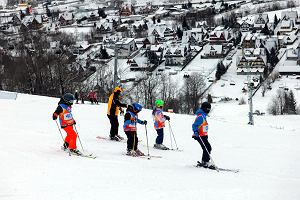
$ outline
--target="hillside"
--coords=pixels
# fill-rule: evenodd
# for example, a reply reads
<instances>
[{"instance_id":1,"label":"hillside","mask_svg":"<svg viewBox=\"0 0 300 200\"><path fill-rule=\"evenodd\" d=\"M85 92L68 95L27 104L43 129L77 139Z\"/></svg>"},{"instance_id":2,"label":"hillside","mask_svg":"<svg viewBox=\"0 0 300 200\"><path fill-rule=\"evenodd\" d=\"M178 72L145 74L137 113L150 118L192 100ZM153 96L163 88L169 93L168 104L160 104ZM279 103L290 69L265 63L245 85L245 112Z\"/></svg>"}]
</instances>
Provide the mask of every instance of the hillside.
<instances>
[{"instance_id":1,"label":"hillside","mask_svg":"<svg viewBox=\"0 0 300 200\"><path fill-rule=\"evenodd\" d=\"M85 199L142 199L146 200L163 199L214 199L234 200L247 199L279 200L284 199L295 200L300 198L300 151L299 146L300 134L299 116L261 116L255 118L255 126L247 126L247 105L238 106L236 102L214 104L212 113L208 119L210 124L209 139L213 149L212 154L217 165L226 168L235 168L240 169L239 173L218 172L205 169L193 168L194 163L201 158L201 147L191 137L191 126L195 116L170 114L172 128L181 152L171 151L161 151L150 148L150 154L163 156L160 158L154 158L150 160L124 156L127 144L95 139L98 135L107 136L109 131L109 124L106 114L106 104L95 105L85 104L74 105L73 111L77 124L77 128L85 150L93 153L98 156L95 160L68 155L60 150L62 140L55 123L50 117L57 105L58 99L38 96L19 94L17 100L0 99L0 108L1 112L0 121L0 171L0 185L1 191L0 198L4 200L31 199L53 200L66 199L78 200ZM148 128L149 142L152 148L156 134L152 126L151 110L143 110L140 114L140 118L148 120ZM141 140L140 148L143 152L147 152L144 126L138 126L138 135ZM165 145L170 146L168 126L165 130ZM125 136L121 128L120 135ZM120 118L120 127L123 123Z\"/></svg>"}]
</instances>

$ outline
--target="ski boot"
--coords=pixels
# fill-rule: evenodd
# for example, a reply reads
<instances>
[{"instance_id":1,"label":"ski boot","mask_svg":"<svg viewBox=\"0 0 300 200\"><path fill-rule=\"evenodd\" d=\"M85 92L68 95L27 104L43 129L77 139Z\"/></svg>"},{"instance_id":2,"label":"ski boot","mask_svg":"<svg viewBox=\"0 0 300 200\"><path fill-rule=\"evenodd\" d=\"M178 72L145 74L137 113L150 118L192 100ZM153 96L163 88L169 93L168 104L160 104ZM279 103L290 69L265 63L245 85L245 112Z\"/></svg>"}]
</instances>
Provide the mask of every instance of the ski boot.
<instances>
[{"instance_id":1,"label":"ski boot","mask_svg":"<svg viewBox=\"0 0 300 200\"><path fill-rule=\"evenodd\" d=\"M208 162L203 161L201 162L198 161L198 162L197 166L200 167L202 167L212 169L216 169L216 166L212 163L208 161Z\"/></svg>"},{"instance_id":2,"label":"ski boot","mask_svg":"<svg viewBox=\"0 0 300 200\"><path fill-rule=\"evenodd\" d=\"M63 146L61 147L63 151L66 151L68 149L69 145L67 142L64 142Z\"/></svg>"},{"instance_id":3,"label":"ski boot","mask_svg":"<svg viewBox=\"0 0 300 200\"><path fill-rule=\"evenodd\" d=\"M138 149L135 151L138 156L145 156L145 154Z\"/></svg>"},{"instance_id":4,"label":"ski boot","mask_svg":"<svg viewBox=\"0 0 300 200\"><path fill-rule=\"evenodd\" d=\"M169 150L169 148L162 144L154 144L154 148L162 150Z\"/></svg>"},{"instance_id":5,"label":"ski boot","mask_svg":"<svg viewBox=\"0 0 300 200\"><path fill-rule=\"evenodd\" d=\"M137 151L131 150L127 150L127 151L126 155L136 157L139 155L135 152Z\"/></svg>"},{"instance_id":6,"label":"ski boot","mask_svg":"<svg viewBox=\"0 0 300 200\"><path fill-rule=\"evenodd\" d=\"M70 152L71 154L80 156L83 155L78 149L70 149Z\"/></svg>"},{"instance_id":7,"label":"ski boot","mask_svg":"<svg viewBox=\"0 0 300 200\"><path fill-rule=\"evenodd\" d=\"M116 136L110 136L110 140L119 141L121 140Z\"/></svg>"},{"instance_id":8,"label":"ski boot","mask_svg":"<svg viewBox=\"0 0 300 200\"><path fill-rule=\"evenodd\" d=\"M125 139L119 135L114 136L116 137L120 140L118 141L123 140Z\"/></svg>"}]
</instances>

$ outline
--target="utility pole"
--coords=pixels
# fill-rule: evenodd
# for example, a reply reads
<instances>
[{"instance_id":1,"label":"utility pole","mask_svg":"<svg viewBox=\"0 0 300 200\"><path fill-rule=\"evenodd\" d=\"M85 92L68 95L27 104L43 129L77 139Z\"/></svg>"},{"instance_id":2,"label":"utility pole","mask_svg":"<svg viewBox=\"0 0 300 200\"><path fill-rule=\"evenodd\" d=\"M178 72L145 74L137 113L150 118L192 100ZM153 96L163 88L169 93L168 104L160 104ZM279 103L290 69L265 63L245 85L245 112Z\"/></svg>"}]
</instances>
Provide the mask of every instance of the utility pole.
<instances>
[{"instance_id":1,"label":"utility pole","mask_svg":"<svg viewBox=\"0 0 300 200\"><path fill-rule=\"evenodd\" d=\"M118 60L118 53L117 44L116 42L114 51L115 53L114 68L114 78L113 83L114 89L117 85L117 81L118 77L117 74Z\"/></svg>"},{"instance_id":2,"label":"utility pole","mask_svg":"<svg viewBox=\"0 0 300 200\"><path fill-rule=\"evenodd\" d=\"M252 89L251 78L250 73L251 71L249 62L247 62L248 74L247 78L248 80L248 95L249 111L249 120L248 124L250 125L254 125L253 109L252 94ZM252 67L252 62L251 65Z\"/></svg>"}]
</instances>

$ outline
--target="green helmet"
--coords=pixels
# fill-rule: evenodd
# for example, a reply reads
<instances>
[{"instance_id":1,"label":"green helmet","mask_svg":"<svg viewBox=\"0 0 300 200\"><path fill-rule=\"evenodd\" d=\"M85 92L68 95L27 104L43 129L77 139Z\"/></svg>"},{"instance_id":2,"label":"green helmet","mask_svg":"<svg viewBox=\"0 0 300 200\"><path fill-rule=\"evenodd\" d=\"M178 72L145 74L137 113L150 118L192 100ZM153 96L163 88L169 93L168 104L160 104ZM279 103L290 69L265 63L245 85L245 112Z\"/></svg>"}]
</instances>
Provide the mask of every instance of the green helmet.
<instances>
[{"instance_id":1,"label":"green helmet","mask_svg":"<svg viewBox=\"0 0 300 200\"><path fill-rule=\"evenodd\" d=\"M158 99L155 101L155 105L158 107L160 107L164 106L164 101L160 99Z\"/></svg>"}]
</instances>

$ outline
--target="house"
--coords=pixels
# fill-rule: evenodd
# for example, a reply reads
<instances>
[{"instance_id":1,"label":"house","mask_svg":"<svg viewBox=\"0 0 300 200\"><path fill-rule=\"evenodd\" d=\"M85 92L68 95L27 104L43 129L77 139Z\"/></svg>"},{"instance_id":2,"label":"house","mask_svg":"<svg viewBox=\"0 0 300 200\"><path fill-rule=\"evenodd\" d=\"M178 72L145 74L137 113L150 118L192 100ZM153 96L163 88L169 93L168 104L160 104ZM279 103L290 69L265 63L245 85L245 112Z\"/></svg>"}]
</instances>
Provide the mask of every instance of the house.
<instances>
[{"instance_id":1,"label":"house","mask_svg":"<svg viewBox=\"0 0 300 200\"><path fill-rule=\"evenodd\" d=\"M253 30L253 23L251 23L246 20L244 20L240 25L240 31L243 32L248 32Z\"/></svg>"},{"instance_id":2,"label":"house","mask_svg":"<svg viewBox=\"0 0 300 200\"><path fill-rule=\"evenodd\" d=\"M149 48L153 45L157 45L156 46L160 43L159 42L155 36L149 36L145 38L140 38L136 39L138 38L135 39L137 45L138 44L142 44L142 48Z\"/></svg>"},{"instance_id":3,"label":"house","mask_svg":"<svg viewBox=\"0 0 300 200\"><path fill-rule=\"evenodd\" d=\"M81 54L85 52L92 47L89 43L88 45L88 41L82 41L80 42L75 42L77 43L73 46L72 51L74 55L79 54Z\"/></svg>"},{"instance_id":4,"label":"house","mask_svg":"<svg viewBox=\"0 0 300 200\"><path fill-rule=\"evenodd\" d=\"M89 15L88 19L86 20L91 21L96 21L100 19L100 18L97 13L96 15L94 12L91 12Z\"/></svg>"},{"instance_id":5,"label":"house","mask_svg":"<svg viewBox=\"0 0 300 200\"><path fill-rule=\"evenodd\" d=\"M290 45L295 44L293 43L297 40L297 36L294 30L293 32L287 35L284 35L283 38L283 45L287 46L285 45Z\"/></svg>"},{"instance_id":6,"label":"house","mask_svg":"<svg viewBox=\"0 0 300 200\"><path fill-rule=\"evenodd\" d=\"M137 51L138 49L136 44L134 38L124 38L120 40L115 44L118 51L118 57L123 58L131 57L133 53Z\"/></svg>"},{"instance_id":7,"label":"house","mask_svg":"<svg viewBox=\"0 0 300 200\"><path fill-rule=\"evenodd\" d=\"M58 20L61 26L65 26L70 25L74 23L74 17L72 13L65 12L65 13L60 14Z\"/></svg>"},{"instance_id":8,"label":"house","mask_svg":"<svg viewBox=\"0 0 300 200\"><path fill-rule=\"evenodd\" d=\"M209 37L209 43L212 44L227 44L233 40L233 36L232 29L229 28L225 29L224 27L218 26L220 27L216 27L213 31L210 32Z\"/></svg>"},{"instance_id":9,"label":"house","mask_svg":"<svg viewBox=\"0 0 300 200\"><path fill-rule=\"evenodd\" d=\"M171 10L166 10L162 7L160 7L155 13L156 20L158 18L160 18L161 19L169 15L170 11Z\"/></svg>"},{"instance_id":10,"label":"house","mask_svg":"<svg viewBox=\"0 0 300 200\"><path fill-rule=\"evenodd\" d=\"M128 62L127 62L130 66L130 70L133 71L147 71L149 70L151 65L149 65L148 59L145 57L136 57L136 58L128 60Z\"/></svg>"},{"instance_id":11,"label":"house","mask_svg":"<svg viewBox=\"0 0 300 200\"><path fill-rule=\"evenodd\" d=\"M296 49L292 48L286 50L286 59L278 68L278 72L282 75L293 75L295 74L300 75L300 49L299 45Z\"/></svg>"},{"instance_id":12,"label":"house","mask_svg":"<svg viewBox=\"0 0 300 200\"><path fill-rule=\"evenodd\" d=\"M203 44L207 41L208 37L208 30L203 27L199 27L201 28L193 28L190 30L183 31L182 42L183 43L190 43L192 45L198 45L203 46Z\"/></svg>"},{"instance_id":13,"label":"house","mask_svg":"<svg viewBox=\"0 0 300 200\"><path fill-rule=\"evenodd\" d=\"M173 45L166 47L164 56L165 60L165 66L183 66L188 62L189 62L192 56L192 50L189 44L176 44L178 45Z\"/></svg>"},{"instance_id":14,"label":"house","mask_svg":"<svg viewBox=\"0 0 300 200\"><path fill-rule=\"evenodd\" d=\"M175 37L176 36L176 32L170 27L163 23L159 23L152 26L147 26L151 28L148 29L148 36L152 36L151 35L155 36L158 40L162 41L162 40L166 41L167 40L173 40Z\"/></svg>"},{"instance_id":15,"label":"house","mask_svg":"<svg viewBox=\"0 0 300 200\"><path fill-rule=\"evenodd\" d=\"M252 34L254 33L248 33L244 38L241 44L242 47L245 48L254 48L256 47L256 43L258 36L258 34L256 33Z\"/></svg>"},{"instance_id":16,"label":"house","mask_svg":"<svg viewBox=\"0 0 300 200\"><path fill-rule=\"evenodd\" d=\"M298 15L297 11L285 10L287 11L282 11L281 14L281 19L288 19L292 20L294 24L295 24L299 16Z\"/></svg>"},{"instance_id":17,"label":"house","mask_svg":"<svg viewBox=\"0 0 300 200\"><path fill-rule=\"evenodd\" d=\"M205 46L204 47L204 56L200 56L203 58L222 58L226 57L226 56L230 50L229 48L226 48L226 46L218 44L212 45L213 44L209 44Z\"/></svg>"},{"instance_id":18,"label":"house","mask_svg":"<svg viewBox=\"0 0 300 200\"><path fill-rule=\"evenodd\" d=\"M295 75L300 75L300 65L298 64L294 64L292 65L280 65L278 69L278 72L282 75L292 75L297 74Z\"/></svg>"},{"instance_id":19,"label":"house","mask_svg":"<svg viewBox=\"0 0 300 200\"><path fill-rule=\"evenodd\" d=\"M113 27L113 23L111 22L107 22L106 20L95 24L96 25L95 28L95 32L99 34L103 34L112 33L112 32L114 28Z\"/></svg>"},{"instance_id":20,"label":"house","mask_svg":"<svg viewBox=\"0 0 300 200\"><path fill-rule=\"evenodd\" d=\"M124 5L123 4L119 11L120 16L129 16L133 14L132 6L127 4Z\"/></svg>"},{"instance_id":21,"label":"house","mask_svg":"<svg viewBox=\"0 0 300 200\"><path fill-rule=\"evenodd\" d=\"M281 19L277 26L276 27L274 31L274 34L277 35L283 35L289 33L290 33L294 30L295 24L295 22L291 19L287 19L286 17L282 19Z\"/></svg>"},{"instance_id":22,"label":"house","mask_svg":"<svg viewBox=\"0 0 300 200\"><path fill-rule=\"evenodd\" d=\"M286 60L291 61L297 61L298 59L299 49L296 49L290 48L286 50Z\"/></svg>"},{"instance_id":23,"label":"house","mask_svg":"<svg viewBox=\"0 0 300 200\"><path fill-rule=\"evenodd\" d=\"M267 61L266 54L264 48L258 48L252 49L254 48L250 48L248 49L244 49L242 54L240 58L239 56L237 59L237 74L240 75L252 74L253 75L262 75L267 69Z\"/></svg>"},{"instance_id":24,"label":"house","mask_svg":"<svg viewBox=\"0 0 300 200\"><path fill-rule=\"evenodd\" d=\"M157 66L162 62L164 53L164 47L161 45L152 45L149 47L147 47L146 51L143 52L145 53L143 53L148 60L148 64L150 65Z\"/></svg>"},{"instance_id":25,"label":"house","mask_svg":"<svg viewBox=\"0 0 300 200\"><path fill-rule=\"evenodd\" d=\"M259 14L254 21L254 29L257 30L261 30L266 26L264 25L269 23L269 21L268 14Z\"/></svg>"},{"instance_id":26,"label":"house","mask_svg":"<svg viewBox=\"0 0 300 200\"><path fill-rule=\"evenodd\" d=\"M35 30L37 30L43 27L41 15L36 16L28 15L30 16L25 16L22 21L21 28L22 31Z\"/></svg>"},{"instance_id":27,"label":"house","mask_svg":"<svg viewBox=\"0 0 300 200\"><path fill-rule=\"evenodd\" d=\"M136 12L140 14L147 14L152 13L155 9L152 5L151 3L147 3L147 4L143 6L137 7Z\"/></svg>"}]
</instances>

